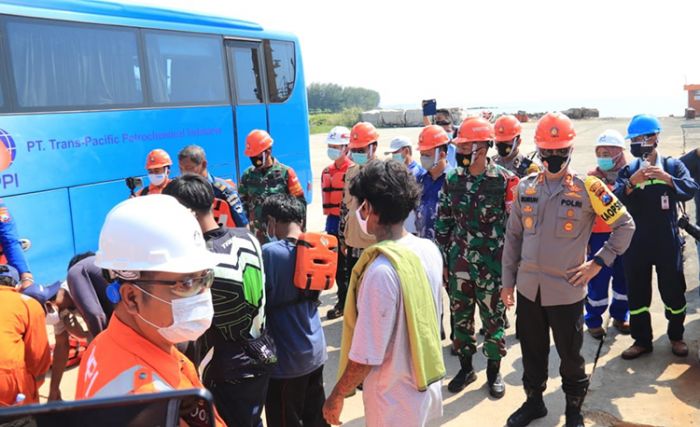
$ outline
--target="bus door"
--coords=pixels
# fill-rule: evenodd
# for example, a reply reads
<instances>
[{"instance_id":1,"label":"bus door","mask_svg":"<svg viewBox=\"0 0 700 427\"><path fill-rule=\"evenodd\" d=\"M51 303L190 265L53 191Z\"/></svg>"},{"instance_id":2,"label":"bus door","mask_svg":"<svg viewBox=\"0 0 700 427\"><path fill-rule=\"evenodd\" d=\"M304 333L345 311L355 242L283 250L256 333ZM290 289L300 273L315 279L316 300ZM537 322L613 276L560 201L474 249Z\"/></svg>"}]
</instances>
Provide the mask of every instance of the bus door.
<instances>
[{"instance_id":1,"label":"bus door","mask_svg":"<svg viewBox=\"0 0 700 427\"><path fill-rule=\"evenodd\" d=\"M246 135L254 129L269 129L267 110L267 91L264 78L265 74L261 42L233 40L226 39L225 43L227 56L230 84L233 102L236 155L236 181L239 182L242 174L251 164L249 159L244 155Z\"/></svg>"}]
</instances>

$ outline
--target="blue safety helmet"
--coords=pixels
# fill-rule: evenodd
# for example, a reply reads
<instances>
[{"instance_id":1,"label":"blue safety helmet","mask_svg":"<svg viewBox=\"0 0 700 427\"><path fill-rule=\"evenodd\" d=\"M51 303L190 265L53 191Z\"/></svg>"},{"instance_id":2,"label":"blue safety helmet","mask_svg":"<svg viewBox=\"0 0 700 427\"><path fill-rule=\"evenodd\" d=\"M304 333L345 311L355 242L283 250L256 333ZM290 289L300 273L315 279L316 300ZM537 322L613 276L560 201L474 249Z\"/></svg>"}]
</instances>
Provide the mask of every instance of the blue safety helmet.
<instances>
[{"instance_id":1,"label":"blue safety helmet","mask_svg":"<svg viewBox=\"0 0 700 427\"><path fill-rule=\"evenodd\" d=\"M46 304L46 302L52 299L58 292L61 286L62 281L57 281L50 285L41 285L35 283L21 291L24 295L32 297L38 301L42 306Z\"/></svg>"},{"instance_id":2,"label":"blue safety helmet","mask_svg":"<svg viewBox=\"0 0 700 427\"><path fill-rule=\"evenodd\" d=\"M639 136L655 134L661 132L661 125L658 119L652 115L644 114L634 115L628 126L626 139L631 139Z\"/></svg>"}]
</instances>

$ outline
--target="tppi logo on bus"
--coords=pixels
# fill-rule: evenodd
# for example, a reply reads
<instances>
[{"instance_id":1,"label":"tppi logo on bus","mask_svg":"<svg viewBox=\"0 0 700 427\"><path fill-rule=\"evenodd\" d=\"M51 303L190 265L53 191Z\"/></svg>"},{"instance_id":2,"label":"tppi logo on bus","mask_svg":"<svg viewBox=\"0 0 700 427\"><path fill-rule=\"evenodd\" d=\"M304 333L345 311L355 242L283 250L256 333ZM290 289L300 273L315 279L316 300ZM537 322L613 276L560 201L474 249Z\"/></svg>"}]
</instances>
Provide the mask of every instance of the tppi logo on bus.
<instances>
[{"instance_id":1,"label":"tppi logo on bus","mask_svg":"<svg viewBox=\"0 0 700 427\"><path fill-rule=\"evenodd\" d=\"M1 172L9 168L15 160L17 151L15 143L10 134L0 128L0 172ZM9 186L18 186L18 179L17 174L4 174L0 176L0 183L5 190Z\"/></svg>"}]
</instances>

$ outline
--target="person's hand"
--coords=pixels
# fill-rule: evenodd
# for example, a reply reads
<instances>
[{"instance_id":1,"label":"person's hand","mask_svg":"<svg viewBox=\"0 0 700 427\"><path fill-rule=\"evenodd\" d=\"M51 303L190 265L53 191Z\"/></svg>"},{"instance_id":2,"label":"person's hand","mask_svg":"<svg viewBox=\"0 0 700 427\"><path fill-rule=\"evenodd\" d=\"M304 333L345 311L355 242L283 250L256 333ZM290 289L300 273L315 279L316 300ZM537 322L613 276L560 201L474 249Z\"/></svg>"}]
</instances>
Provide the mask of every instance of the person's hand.
<instances>
[{"instance_id":1,"label":"person's hand","mask_svg":"<svg viewBox=\"0 0 700 427\"><path fill-rule=\"evenodd\" d=\"M509 309L513 307L515 303L514 292L514 288L502 288L500 294L502 302L503 302L507 309Z\"/></svg>"},{"instance_id":2,"label":"person's hand","mask_svg":"<svg viewBox=\"0 0 700 427\"><path fill-rule=\"evenodd\" d=\"M567 271L568 274L574 274L569 281L571 285L576 286L584 286L598 274L602 268L601 266L596 263L592 260L585 262L579 266L574 268Z\"/></svg>"},{"instance_id":3,"label":"person's hand","mask_svg":"<svg viewBox=\"0 0 700 427\"><path fill-rule=\"evenodd\" d=\"M647 180L647 177L645 171L647 169L641 169L640 167L640 169L630 176L629 180L631 184L636 186L637 185Z\"/></svg>"},{"instance_id":4,"label":"person's hand","mask_svg":"<svg viewBox=\"0 0 700 427\"><path fill-rule=\"evenodd\" d=\"M344 398L338 394L334 390L325 402L322 410L324 418L329 424L334 425L341 425L340 416L343 408L344 402Z\"/></svg>"},{"instance_id":5,"label":"person's hand","mask_svg":"<svg viewBox=\"0 0 700 427\"><path fill-rule=\"evenodd\" d=\"M340 253L344 256L347 256L347 247L346 245L341 243L342 244L339 244Z\"/></svg>"},{"instance_id":6,"label":"person's hand","mask_svg":"<svg viewBox=\"0 0 700 427\"><path fill-rule=\"evenodd\" d=\"M672 183L672 176L666 172L662 168L655 166L651 166L643 170L648 180L649 179L654 179L663 181L670 186Z\"/></svg>"},{"instance_id":7,"label":"person's hand","mask_svg":"<svg viewBox=\"0 0 700 427\"><path fill-rule=\"evenodd\" d=\"M55 389L52 387L49 393L48 397L48 401L62 401L62 398L60 389L58 388Z\"/></svg>"}]
</instances>

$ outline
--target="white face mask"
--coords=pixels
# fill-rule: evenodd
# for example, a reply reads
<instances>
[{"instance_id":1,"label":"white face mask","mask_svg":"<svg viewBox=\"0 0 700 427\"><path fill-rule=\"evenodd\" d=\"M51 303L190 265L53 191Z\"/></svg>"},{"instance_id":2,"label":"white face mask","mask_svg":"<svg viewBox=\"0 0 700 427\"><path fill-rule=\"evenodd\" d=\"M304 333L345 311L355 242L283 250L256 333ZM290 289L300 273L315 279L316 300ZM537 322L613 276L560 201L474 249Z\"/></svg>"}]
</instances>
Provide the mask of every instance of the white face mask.
<instances>
[{"instance_id":1,"label":"white face mask","mask_svg":"<svg viewBox=\"0 0 700 427\"><path fill-rule=\"evenodd\" d=\"M208 289L200 294L189 297L175 299L171 302L162 299L140 288L145 293L153 298L171 306L172 310L173 324L167 327L162 327L154 324L140 315L138 315L143 321L156 328L163 338L169 342L174 344L189 341L194 341L204 333L211 325L214 312L213 308L211 291Z\"/></svg>"},{"instance_id":2,"label":"white face mask","mask_svg":"<svg viewBox=\"0 0 700 427\"><path fill-rule=\"evenodd\" d=\"M46 324L52 326L54 326L61 322L60 314L56 308L52 306L49 308L47 305L46 316Z\"/></svg>"},{"instance_id":3,"label":"white face mask","mask_svg":"<svg viewBox=\"0 0 700 427\"><path fill-rule=\"evenodd\" d=\"M149 180L150 183L155 186L160 186L165 180L167 176L166 174L148 174Z\"/></svg>"},{"instance_id":4,"label":"white face mask","mask_svg":"<svg viewBox=\"0 0 700 427\"><path fill-rule=\"evenodd\" d=\"M360 227L363 233L368 234L369 234L367 230L367 219L363 219L360 212L365 205L366 203L366 199L357 209L355 212L356 217Z\"/></svg>"}]
</instances>

